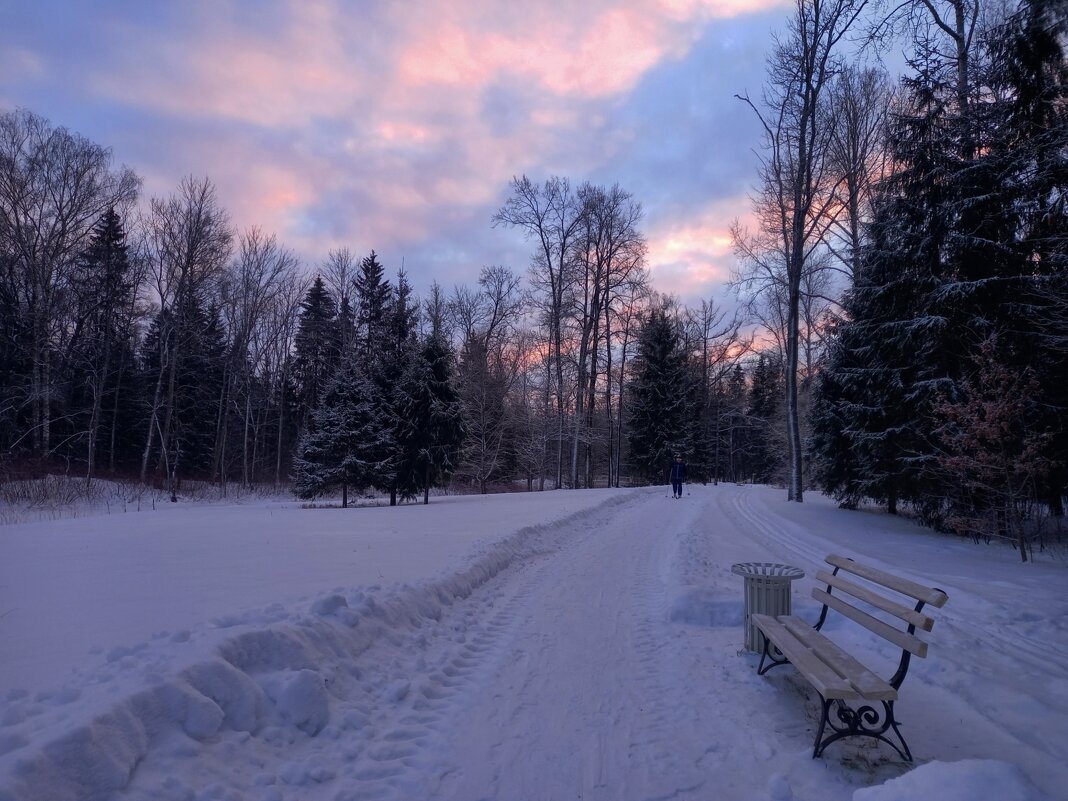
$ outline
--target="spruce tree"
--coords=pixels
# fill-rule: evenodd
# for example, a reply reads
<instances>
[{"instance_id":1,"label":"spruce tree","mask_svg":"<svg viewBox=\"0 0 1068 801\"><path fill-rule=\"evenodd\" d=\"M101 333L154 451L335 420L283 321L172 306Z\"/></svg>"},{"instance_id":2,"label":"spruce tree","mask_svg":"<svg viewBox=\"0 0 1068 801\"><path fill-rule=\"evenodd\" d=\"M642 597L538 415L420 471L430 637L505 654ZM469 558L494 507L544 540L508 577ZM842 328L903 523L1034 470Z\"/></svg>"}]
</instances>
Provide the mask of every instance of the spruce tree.
<instances>
[{"instance_id":1,"label":"spruce tree","mask_svg":"<svg viewBox=\"0 0 1068 801\"><path fill-rule=\"evenodd\" d=\"M773 436L773 427L779 416L780 400L783 394L781 372L776 362L761 351L754 369L748 397L747 416L750 424L749 461L749 474L756 483L769 483L782 469L784 444L775 444Z\"/></svg>"},{"instance_id":2,"label":"spruce tree","mask_svg":"<svg viewBox=\"0 0 1068 801\"><path fill-rule=\"evenodd\" d=\"M370 367L374 359L374 355L381 347L388 325L388 313L392 296L392 290L388 281L384 277L384 270L373 249L361 262L354 281L356 296L357 354L366 367Z\"/></svg>"},{"instance_id":3,"label":"spruce tree","mask_svg":"<svg viewBox=\"0 0 1068 801\"><path fill-rule=\"evenodd\" d=\"M302 301L300 315L294 345L294 376L299 385L302 427L306 427L312 412L318 405L323 389L336 370L340 359L340 345L336 317L336 305L321 276L317 275Z\"/></svg>"},{"instance_id":4,"label":"spruce tree","mask_svg":"<svg viewBox=\"0 0 1068 801\"><path fill-rule=\"evenodd\" d=\"M1068 426L1062 424L1068 413L1068 300L1068 204L1065 200L1065 188L1068 184L1068 60L1064 51L1068 36L1068 7L1058 0L1025 0L991 37L992 56L989 82L997 101L996 122L990 144L990 156L1005 166L1002 193L1016 216L1018 229L1012 242L1019 271L1005 291L999 335L1003 356L1011 360L1017 374L1033 369L1039 389L1029 421L1033 432L1046 438L1044 457L1050 465L1046 484L1039 489L1039 497L1057 517L1063 514L1063 498L1068 487Z\"/></svg>"},{"instance_id":5,"label":"spruce tree","mask_svg":"<svg viewBox=\"0 0 1068 801\"><path fill-rule=\"evenodd\" d=\"M395 471L396 447L391 427L382 420L378 410L382 406L378 387L355 358L346 361L326 385L319 403L312 414L311 425L301 439L294 462L295 471L294 492L298 497L307 499L320 496L340 488L342 492L342 507L347 508L349 489L363 490L369 487L388 489L388 478Z\"/></svg>"},{"instance_id":6,"label":"spruce tree","mask_svg":"<svg viewBox=\"0 0 1068 801\"><path fill-rule=\"evenodd\" d=\"M413 497L421 490L424 504L428 503L430 488L444 485L459 462L464 435L460 398L452 384L451 369L452 355L447 345L440 338L431 336L409 362L401 383L398 398L399 411L397 487L403 498Z\"/></svg>"},{"instance_id":7,"label":"spruce tree","mask_svg":"<svg viewBox=\"0 0 1068 801\"><path fill-rule=\"evenodd\" d=\"M843 304L846 316L831 347L828 362L818 383L811 415L810 454L815 458L818 483L844 506L854 506L864 496L884 503L894 513L900 500L916 501L929 522L939 516L937 497L936 445L931 436L931 413L941 394L952 390L948 319L931 304L946 280L942 257L950 229L952 195L946 178L957 158L952 127L945 114L945 84L935 80L939 64L921 64L918 76L906 79L907 100L894 119L889 140L898 171L883 183L876 196L872 220L866 228L867 241L861 255L862 274Z\"/></svg>"},{"instance_id":8,"label":"spruce tree","mask_svg":"<svg viewBox=\"0 0 1068 801\"><path fill-rule=\"evenodd\" d=\"M94 230L88 246L77 263L76 304L76 325L70 348L71 396L71 411L78 420L78 428L85 432L87 477L91 477L96 467L98 453L102 451L107 455L108 464L113 467L118 430L133 428L134 421L130 417L129 387L134 369L131 343L133 336L133 308L136 283L121 217L110 208L101 218ZM127 416L119 418L120 411L127 412Z\"/></svg>"},{"instance_id":9,"label":"spruce tree","mask_svg":"<svg viewBox=\"0 0 1068 801\"><path fill-rule=\"evenodd\" d=\"M653 483L665 482L667 468L674 452L684 452L693 432L691 393L693 388L675 321L663 307L650 310L639 334L638 351L634 364L634 376L629 386L629 419L628 436L631 464L643 480Z\"/></svg>"},{"instance_id":10,"label":"spruce tree","mask_svg":"<svg viewBox=\"0 0 1068 801\"><path fill-rule=\"evenodd\" d=\"M374 339L370 362L372 376L378 387L382 406L377 412L385 424L391 427L395 441L399 443L406 437L407 423L403 416L404 400L403 379L418 355L417 328L418 306L412 302L411 288L402 270L398 278L397 286L384 310L383 323L380 327L380 335ZM404 497L410 497L412 486L400 486L398 474L393 474L389 479L390 505L396 505L399 491ZM398 465L403 463L403 457L399 455Z\"/></svg>"}]
</instances>

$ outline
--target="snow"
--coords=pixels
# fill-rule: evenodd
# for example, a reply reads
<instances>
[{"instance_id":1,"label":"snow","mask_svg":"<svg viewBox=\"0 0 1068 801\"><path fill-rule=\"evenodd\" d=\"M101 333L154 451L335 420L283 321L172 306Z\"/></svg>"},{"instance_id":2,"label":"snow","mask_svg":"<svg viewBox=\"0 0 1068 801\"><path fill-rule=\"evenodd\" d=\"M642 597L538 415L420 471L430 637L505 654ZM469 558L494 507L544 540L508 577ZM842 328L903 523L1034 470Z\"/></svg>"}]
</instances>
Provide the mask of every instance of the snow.
<instances>
[{"instance_id":1,"label":"snow","mask_svg":"<svg viewBox=\"0 0 1068 801\"><path fill-rule=\"evenodd\" d=\"M814 494L799 506L771 487L695 486L678 502L660 488L437 498L429 505L339 510L263 501L234 506L179 505L148 511L0 527L0 801L130 799L261 801L379 799L738 799L880 801L917 798L1038 801L1068 799L1068 566L1056 558L1022 566L1008 549L950 539L880 513L843 511ZM803 568L807 577L794 583L794 612L814 621L820 607L808 597L823 558L833 551L946 590L950 602L934 613L930 656L913 660L896 709L917 763L910 767L887 746L854 740L835 743L819 761L810 757L817 709L812 691L789 666L756 677L757 656L743 650L741 579L729 572L734 561L783 561ZM826 632L887 676L897 665L893 648L833 614Z\"/></svg>"},{"instance_id":2,"label":"snow","mask_svg":"<svg viewBox=\"0 0 1068 801\"><path fill-rule=\"evenodd\" d=\"M918 798L935 798L939 801L972 801L984 798L1012 799L1016 801L1041 801L1042 796L1016 766L997 760L963 760L953 763L933 762L877 787L858 790L854 794L854 801L913 801Z\"/></svg>"}]
</instances>

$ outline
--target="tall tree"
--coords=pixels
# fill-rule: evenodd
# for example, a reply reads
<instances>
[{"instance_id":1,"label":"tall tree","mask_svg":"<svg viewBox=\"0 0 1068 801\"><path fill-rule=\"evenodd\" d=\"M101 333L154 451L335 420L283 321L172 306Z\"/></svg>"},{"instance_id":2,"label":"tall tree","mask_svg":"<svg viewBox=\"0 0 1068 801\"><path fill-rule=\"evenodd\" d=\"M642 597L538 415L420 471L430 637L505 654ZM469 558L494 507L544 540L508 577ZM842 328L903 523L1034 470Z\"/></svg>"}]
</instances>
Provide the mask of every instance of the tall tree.
<instances>
[{"instance_id":1,"label":"tall tree","mask_svg":"<svg viewBox=\"0 0 1068 801\"><path fill-rule=\"evenodd\" d=\"M18 278L19 305L29 320L28 362L31 370L29 390L23 395L32 407L32 445L37 456L47 458L52 450L52 427L55 392L53 371L55 354L63 350L70 327L61 323L61 308L71 284L78 256L86 248L94 225L111 208L134 203L141 181L129 168L113 169L111 151L61 127L56 128L46 119L26 110L0 113L0 249L6 252Z\"/></svg>"},{"instance_id":2,"label":"tall tree","mask_svg":"<svg viewBox=\"0 0 1068 801\"><path fill-rule=\"evenodd\" d=\"M375 353L387 336L388 312L393 290L384 275L384 269L373 249L368 256L362 259L354 281L356 296L357 353L367 370L373 362Z\"/></svg>"},{"instance_id":3,"label":"tall tree","mask_svg":"<svg viewBox=\"0 0 1068 801\"><path fill-rule=\"evenodd\" d=\"M463 451L464 471L477 483L482 494L487 493L489 481L496 476L507 456L508 407L507 398L514 365L505 360L498 359L489 352L483 338L473 334L467 340L461 353L458 372L460 401L462 405L465 436Z\"/></svg>"},{"instance_id":4,"label":"tall tree","mask_svg":"<svg viewBox=\"0 0 1068 801\"><path fill-rule=\"evenodd\" d=\"M386 311L380 339L376 341L371 369L373 380L377 383L382 404L378 411L380 418L391 426L394 440L400 443L405 437L405 423L402 414L404 403L404 377L419 356L417 334L419 305L413 294L405 272L401 269ZM396 505L399 491L402 495L407 489L401 485L401 476L397 470L387 479L391 506ZM403 458L397 461L398 470L403 464Z\"/></svg>"},{"instance_id":5,"label":"tall tree","mask_svg":"<svg viewBox=\"0 0 1068 801\"><path fill-rule=\"evenodd\" d=\"M546 411L555 393L557 430L556 487L563 485L566 398L564 390L564 304L566 294L574 279L573 254L575 240L580 236L584 211L583 205L567 179L553 176L539 186L524 176L511 180L512 195L493 217L493 224L518 228L535 246L531 264L531 276L534 287L542 293L542 307L540 317L546 327L548 344L547 374L552 380L545 383L544 402Z\"/></svg>"},{"instance_id":6,"label":"tall tree","mask_svg":"<svg viewBox=\"0 0 1068 801\"><path fill-rule=\"evenodd\" d=\"M762 220L783 268L786 311L785 393L790 472L787 498L799 502L803 500L802 457L798 407L798 365L802 280L814 247L821 241L831 218L830 213L836 206L828 184L830 173L827 155L830 128L823 110L825 92L840 66L835 51L866 5L868 0L796 0L786 37L780 40L768 62L768 78L761 107L746 97L742 98L756 113L764 129L764 152L761 158L761 196L759 204Z\"/></svg>"},{"instance_id":7,"label":"tall tree","mask_svg":"<svg viewBox=\"0 0 1068 801\"><path fill-rule=\"evenodd\" d=\"M281 289L287 286L297 267L296 257L279 243L274 235L268 235L254 226L241 236L237 258L228 266L220 282L220 300L229 338L229 348L223 390L219 397L215 451L212 474L225 487L227 479L227 453L231 416L241 425L241 480L247 487L253 482L255 439L252 430L255 424L254 395L260 387L258 377L267 354L269 335L265 330L270 309Z\"/></svg>"},{"instance_id":8,"label":"tall tree","mask_svg":"<svg viewBox=\"0 0 1068 801\"><path fill-rule=\"evenodd\" d=\"M86 393L88 402L86 426L86 474L88 482L94 474L105 412L112 411L110 442L114 442L118 421L114 412L120 405L123 377L129 380L133 371L132 351L135 293L140 280L130 257L123 222L113 207L103 214L95 229L90 244L78 262L76 270L76 326L71 348L76 388ZM105 410L105 402L111 398L112 408ZM113 460L114 444L108 449Z\"/></svg>"},{"instance_id":9,"label":"tall tree","mask_svg":"<svg viewBox=\"0 0 1068 801\"><path fill-rule=\"evenodd\" d=\"M152 199L148 226L152 279L160 310L157 317L161 355L156 370L141 470L142 481L146 478L154 441L159 441L160 467L170 463L167 473L172 477L176 442L174 426L177 397L183 389L178 382L185 349L196 346L196 340L206 334L206 326L215 322L215 315L204 313L217 289L217 283L231 255L233 235L228 216L219 203L214 185L206 178L200 180L190 176L181 181L176 194L165 200Z\"/></svg>"},{"instance_id":10,"label":"tall tree","mask_svg":"<svg viewBox=\"0 0 1068 801\"><path fill-rule=\"evenodd\" d=\"M750 442L750 471L754 482L769 483L779 473L781 449L775 437L775 426L782 397L781 384L781 370L778 364L762 351L754 368L749 393L747 414L751 425Z\"/></svg>"},{"instance_id":11,"label":"tall tree","mask_svg":"<svg viewBox=\"0 0 1068 801\"><path fill-rule=\"evenodd\" d=\"M831 167L837 178L838 190L842 205L842 212L834 216L827 242L848 273L850 283L856 280L860 265L863 224L869 215L872 189L888 168L883 137L891 96L889 84L885 72L871 68L862 69L845 65L834 80L830 90L831 135L828 145Z\"/></svg>"},{"instance_id":12,"label":"tall tree","mask_svg":"<svg viewBox=\"0 0 1068 801\"><path fill-rule=\"evenodd\" d=\"M662 301L649 311L643 323L638 339L638 350L634 365L634 374L629 391L630 401L628 437L631 463L643 480L662 483L666 476L665 470L674 452L686 452L692 437L692 383L685 352L682 348L676 319Z\"/></svg>"},{"instance_id":13,"label":"tall tree","mask_svg":"<svg viewBox=\"0 0 1068 801\"><path fill-rule=\"evenodd\" d=\"M305 295L301 307L298 325L294 341L294 374L299 386L302 430L307 428L312 412L318 405L322 392L337 368L340 357L339 338L336 323L336 305L321 276L317 275Z\"/></svg>"},{"instance_id":14,"label":"tall tree","mask_svg":"<svg viewBox=\"0 0 1068 801\"><path fill-rule=\"evenodd\" d=\"M1026 0L988 38L991 54L988 83L996 105L995 134L989 144L989 154L1001 168L1001 201L1014 211L1018 223L1012 243L1016 271L1006 279L1001 340L1011 339L1012 360L1017 370L1034 369L1041 396L1030 420L1035 430L1049 432L1044 455L1050 466L1047 486L1041 488L1041 497L1054 515L1063 516L1068 479L1068 426L1062 425L1068 411L1068 385L1063 378L1068 372L1068 198L1068 60L1064 51L1068 35L1068 7L1057 0Z\"/></svg>"},{"instance_id":15,"label":"tall tree","mask_svg":"<svg viewBox=\"0 0 1068 801\"><path fill-rule=\"evenodd\" d=\"M446 342L431 336L409 362L402 380L398 397L400 423L397 442L400 457L397 484L403 497L410 497L422 490L424 504L428 504L430 488L445 484L459 463L464 434L460 396L452 385L452 356Z\"/></svg>"}]
</instances>

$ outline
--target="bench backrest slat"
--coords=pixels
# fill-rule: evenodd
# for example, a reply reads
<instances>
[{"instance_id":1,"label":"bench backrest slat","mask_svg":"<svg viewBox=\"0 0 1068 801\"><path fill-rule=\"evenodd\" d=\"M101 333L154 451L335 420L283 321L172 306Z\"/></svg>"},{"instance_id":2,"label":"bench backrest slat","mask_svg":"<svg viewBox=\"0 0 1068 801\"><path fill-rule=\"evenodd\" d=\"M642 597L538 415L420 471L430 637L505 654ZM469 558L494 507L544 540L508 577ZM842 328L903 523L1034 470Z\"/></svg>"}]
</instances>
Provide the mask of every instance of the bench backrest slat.
<instances>
[{"instance_id":1,"label":"bench backrest slat","mask_svg":"<svg viewBox=\"0 0 1068 801\"><path fill-rule=\"evenodd\" d=\"M915 636L899 629L861 610L847 602L819 588L813 588L812 595L817 601L835 610L899 647L919 657L926 657L927 651L927 644Z\"/></svg>"},{"instance_id":2,"label":"bench backrest slat","mask_svg":"<svg viewBox=\"0 0 1068 801\"><path fill-rule=\"evenodd\" d=\"M943 591L925 586L866 565L859 564L848 558L836 555L831 555L826 558L827 563L872 582L876 583L930 605L941 608L949 598Z\"/></svg>"},{"instance_id":3,"label":"bench backrest slat","mask_svg":"<svg viewBox=\"0 0 1068 801\"><path fill-rule=\"evenodd\" d=\"M844 592L900 619L924 631L931 631L934 622L932 618L916 611L912 608L888 599L864 587L846 579L840 575L834 575L826 571L818 571L816 576L817 580Z\"/></svg>"}]
</instances>

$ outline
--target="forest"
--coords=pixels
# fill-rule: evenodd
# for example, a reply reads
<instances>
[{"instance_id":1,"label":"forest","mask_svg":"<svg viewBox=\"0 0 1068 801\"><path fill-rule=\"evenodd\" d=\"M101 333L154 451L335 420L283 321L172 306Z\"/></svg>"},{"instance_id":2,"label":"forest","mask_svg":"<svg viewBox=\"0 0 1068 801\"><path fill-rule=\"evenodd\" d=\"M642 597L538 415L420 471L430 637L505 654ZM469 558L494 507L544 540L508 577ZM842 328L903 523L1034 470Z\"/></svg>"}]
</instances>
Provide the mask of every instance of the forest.
<instances>
[{"instance_id":1,"label":"forest","mask_svg":"<svg viewBox=\"0 0 1068 801\"><path fill-rule=\"evenodd\" d=\"M150 483L178 496L183 486L289 489L304 500L329 495L429 501L431 491L488 492L664 483L673 452L685 455L689 482L779 482L798 503L808 489L826 492L847 508L871 503L975 540L1008 539L1023 557L1062 534L1068 480L1068 11L1059 0L1026 0L1014 6L954 0L909 1L894 8L865 0L798 0L769 55L761 93L739 95L763 130L747 220L733 226L736 304L689 303L655 290L640 200L625 188L564 176L515 177L487 225L529 244L528 266L484 265L476 282L415 292L403 265L384 265L370 243L328 251L316 262L303 261L273 233L254 227L237 231L211 178L188 175L165 197L143 197L141 178L107 148L27 109L0 110L0 485L49 474ZM904 43L907 64L892 74L879 57Z\"/></svg>"}]
</instances>

